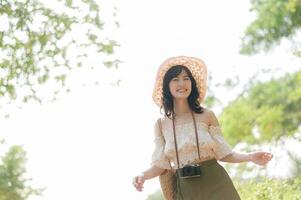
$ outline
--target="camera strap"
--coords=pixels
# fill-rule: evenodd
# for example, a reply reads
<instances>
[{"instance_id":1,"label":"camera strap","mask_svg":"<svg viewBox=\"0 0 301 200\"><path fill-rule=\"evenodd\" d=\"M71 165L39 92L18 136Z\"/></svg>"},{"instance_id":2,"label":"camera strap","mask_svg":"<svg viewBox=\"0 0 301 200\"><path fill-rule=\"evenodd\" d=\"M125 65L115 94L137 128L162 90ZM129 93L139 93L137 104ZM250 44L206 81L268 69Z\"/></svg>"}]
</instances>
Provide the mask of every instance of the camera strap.
<instances>
[{"instance_id":1,"label":"camera strap","mask_svg":"<svg viewBox=\"0 0 301 200\"><path fill-rule=\"evenodd\" d=\"M177 161L178 168L180 168L179 159L177 144L175 127L174 117L172 117L173 129L174 140L176 153ZM200 159L199 143L197 129L195 117L192 111L190 110L192 115L194 127L196 139L196 141L198 152L198 156L200 160L201 158Z\"/></svg>"}]
</instances>

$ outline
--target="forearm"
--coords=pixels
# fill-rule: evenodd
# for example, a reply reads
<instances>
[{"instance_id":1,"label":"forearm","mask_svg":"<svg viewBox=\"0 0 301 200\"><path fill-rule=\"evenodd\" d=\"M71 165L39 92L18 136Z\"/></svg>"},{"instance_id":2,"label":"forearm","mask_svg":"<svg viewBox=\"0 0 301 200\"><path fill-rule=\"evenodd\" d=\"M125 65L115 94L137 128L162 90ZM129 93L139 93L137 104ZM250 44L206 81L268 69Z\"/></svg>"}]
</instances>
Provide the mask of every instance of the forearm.
<instances>
[{"instance_id":1,"label":"forearm","mask_svg":"<svg viewBox=\"0 0 301 200\"><path fill-rule=\"evenodd\" d=\"M251 155L249 154L245 154L233 152L231 154L221 159L220 160L220 161L234 163L248 162L251 161Z\"/></svg>"},{"instance_id":2,"label":"forearm","mask_svg":"<svg viewBox=\"0 0 301 200\"><path fill-rule=\"evenodd\" d=\"M146 180L154 178L158 176L164 172L166 170L155 166L153 166L151 167L145 171L143 173L144 179Z\"/></svg>"}]
</instances>

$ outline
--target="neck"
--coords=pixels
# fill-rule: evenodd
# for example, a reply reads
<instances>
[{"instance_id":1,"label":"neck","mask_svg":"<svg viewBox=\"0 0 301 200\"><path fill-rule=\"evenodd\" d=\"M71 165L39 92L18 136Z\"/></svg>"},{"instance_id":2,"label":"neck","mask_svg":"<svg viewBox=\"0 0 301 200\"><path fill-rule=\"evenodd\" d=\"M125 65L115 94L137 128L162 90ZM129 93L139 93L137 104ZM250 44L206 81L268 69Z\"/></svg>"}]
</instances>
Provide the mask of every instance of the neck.
<instances>
[{"instance_id":1,"label":"neck","mask_svg":"<svg viewBox=\"0 0 301 200\"><path fill-rule=\"evenodd\" d=\"M186 113L190 112L190 109L187 99L183 99L185 100L174 100L174 111L176 115L186 114Z\"/></svg>"}]
</instances>

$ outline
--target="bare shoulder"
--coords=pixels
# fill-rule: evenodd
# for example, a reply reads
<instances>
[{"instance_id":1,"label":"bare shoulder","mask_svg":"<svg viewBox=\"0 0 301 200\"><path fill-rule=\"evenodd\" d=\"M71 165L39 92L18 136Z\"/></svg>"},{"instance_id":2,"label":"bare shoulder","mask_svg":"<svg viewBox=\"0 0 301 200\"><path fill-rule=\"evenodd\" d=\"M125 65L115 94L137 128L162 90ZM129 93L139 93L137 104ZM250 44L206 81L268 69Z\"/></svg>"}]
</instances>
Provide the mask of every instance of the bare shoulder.
<instances>
[{"instance_id":1,"label":"bare shoulder","mask_svg":"<svg viewBox=\"0 0 301 200\"><path fill-rule=\"evenodd\" d=\"M208 108L203 107L203 113L201 114L202 116L202 120L203 120L209 125L218 125L218 122L216 116L214 112Z\"/></svg>"},{"instance_id":2,"label":"bare shoulder","mask_svg":"<svg viewBox=\"0 0 301 200\"><path fill-rule=\"evenodd\" d=\"M209 114L213 111L208 108L204 107L203 107L203 112L206 116L207 115Z\"/></svg>"},{"instance_id":3,"label":"bare shoulder","mask_svg":"<svg viewBox=\"0 0 301 200\"><path fill-rule=\"evenodd\" d=\"M200 114L202 115L206 118L212 118L210 117L214 116L214 112L208 108L203 107L203 112Z\"/></svg>"}]
</instances>

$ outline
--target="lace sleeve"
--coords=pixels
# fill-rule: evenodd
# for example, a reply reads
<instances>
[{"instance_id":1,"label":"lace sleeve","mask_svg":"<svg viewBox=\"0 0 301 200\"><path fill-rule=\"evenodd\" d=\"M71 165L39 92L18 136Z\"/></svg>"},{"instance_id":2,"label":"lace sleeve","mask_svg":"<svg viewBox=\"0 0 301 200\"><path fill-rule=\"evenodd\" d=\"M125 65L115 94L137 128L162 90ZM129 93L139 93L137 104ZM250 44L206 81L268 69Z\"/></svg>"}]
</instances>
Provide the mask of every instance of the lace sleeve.
<instances>
[{"instance_id":1,"label":"lace sleeve","mask_svg":"<svg viewBox=\"0 0 301 200\"><path fill-rule=\"evenodd\" d=\"M227 143L222 134L222 132L220 126L209 126L209 133L211 134L213 141L214 139L215 144L213 150L215 154L217 159L219 160L232 153L232 149L230 145Z\"/></svg>"},{"instance_id":2,"label":"lace sleeve","mask_svg":"<svg viewBox=\"0 0 301 200\"><path fill-rule=\"evenodd\" d=\"M155 148L152 155L152 161L151 165L153 166L154 165L160 168L165 169L170 169L170 164L164 153L165 141L162 134L159 126L158 121L157 121L155 125L154 132L155 137L154 140Z\"/></svg>"}]
</instances>

